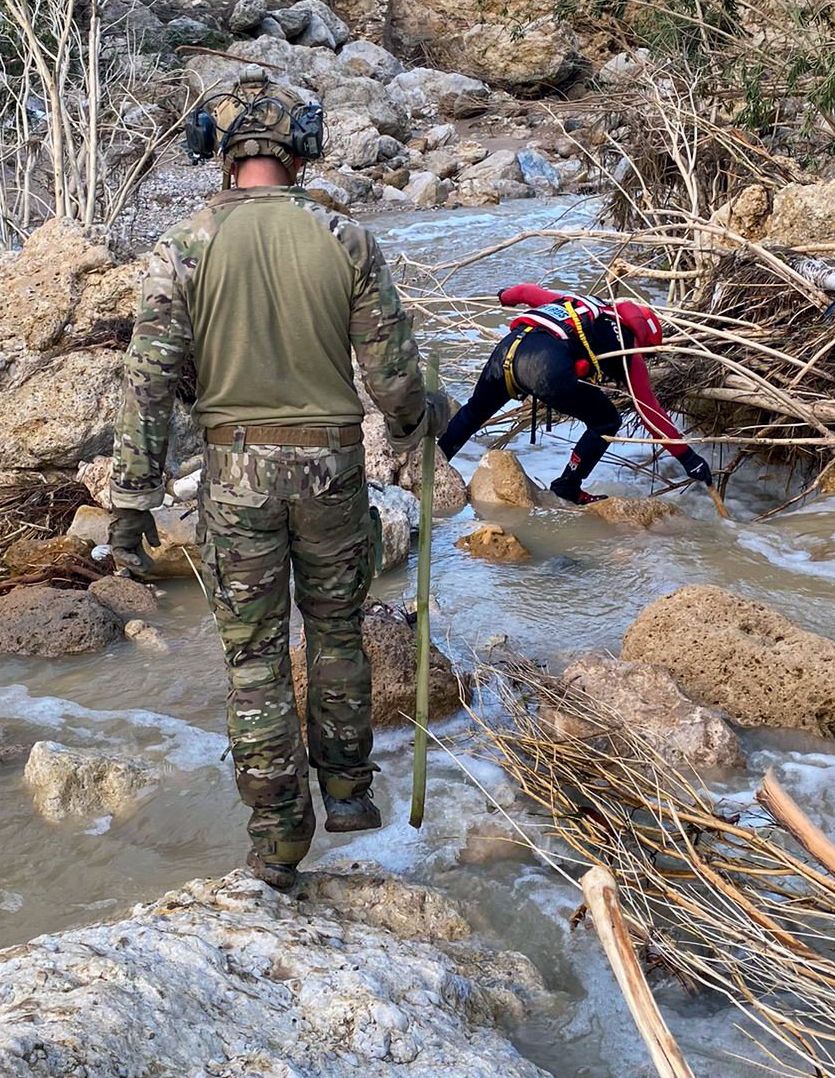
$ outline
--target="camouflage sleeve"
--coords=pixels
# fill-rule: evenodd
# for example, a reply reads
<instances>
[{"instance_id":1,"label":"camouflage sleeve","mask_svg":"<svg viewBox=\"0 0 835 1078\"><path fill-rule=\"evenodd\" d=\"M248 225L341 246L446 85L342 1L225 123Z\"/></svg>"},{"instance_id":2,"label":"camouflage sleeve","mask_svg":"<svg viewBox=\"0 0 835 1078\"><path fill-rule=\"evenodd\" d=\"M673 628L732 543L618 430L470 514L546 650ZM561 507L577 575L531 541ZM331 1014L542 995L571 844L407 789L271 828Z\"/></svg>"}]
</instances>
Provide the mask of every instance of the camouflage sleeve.
<instances>
[{"instance_id":1,"label":"camouflage sleeve","mask_svg":"<svg viewBox=\"0 0 835 1078\"><path fill-rule=\"evenodd\" d=\"M419 367L419 352L412 333L412 319L402 307L389 267L375 239L368 231L353 224L353 257L355 268L355 281L351 315L350 336L368 392L385 417L391 438L396 447L408 448L420 435L420 428L426 407L423 379Z\"/></svg>"},{"instance_id":2,"label":"camouflage sleeve","mask_svg":"<svg viewBox=\"0 0 835 1078\"><path fill-rule=\"evenodd\" d=\"M170 422L178 380L190 347L192 330L183 290L184 275L175 243L164 237L155 250L142 286L137 318L125 362L122 408L115 429L113 478L111 484L112 504L117 508L149 509L161 505L164 497L163 469L166 456Z\"/></svg>"}]
</instances>

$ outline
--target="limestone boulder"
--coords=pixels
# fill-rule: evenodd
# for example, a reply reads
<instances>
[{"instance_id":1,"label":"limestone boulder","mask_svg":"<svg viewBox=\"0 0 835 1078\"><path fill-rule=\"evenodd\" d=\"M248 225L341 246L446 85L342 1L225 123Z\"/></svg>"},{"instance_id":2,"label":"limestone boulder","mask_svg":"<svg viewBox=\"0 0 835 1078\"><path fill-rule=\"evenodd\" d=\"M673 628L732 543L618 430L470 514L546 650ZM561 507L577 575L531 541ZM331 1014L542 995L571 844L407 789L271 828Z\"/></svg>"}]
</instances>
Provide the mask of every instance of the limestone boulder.
<instances>
[{"instance_id":1,"label":"limestone boulder","mask_svg":"<svg viewBox=\"0 0 835 1078\"><path fill-rule=\"evenodd\" d=\"M415 717L416 632L407 619L381 604L371 604L367 607L363 627L363 644L370 663L372 675L372 720L376 727L381 728L408 725L410 720L403 715ZM430 663L430 718L440 720L456 712L461 706L461 689L449 659L432 644ZM300 715L305 713L307 694L307 673L303 640L301 645L292 650L293 679Z\"/></svg>"},{"instance_id":2,"label":"limestone boulder","mask_svg":"<svg viewBox=\"0 0 835 1078\"><path fill-rule=\"evenodd\" d=\"M538 489L526 474L515 453L504 450L489 450L484 455L470 482L469 491L471 502L491 505L510 506L528 509L534 508L538 505L539 495Z\"/></svg>"},{"instance_id":3,"label":"limestone boulder","mask_svg":"<svg viewBox=\"0 0 835 1078\"><path fill-rule=\"evenodd\" d=\"M687 764L697 769L743 766L744 759L738 739L722 712L717 709L696 704L685 696L667 670L659 666L642 662L628 662L601 654L584 655L571 664L562 675L565 684L605 704L611 715L611 729L624 728L641 734L650 746L675 768ZM556 737L593 737L600 732L599 726L549 707L540 711L540 719L553 729Z\"/></svg>"},{"instance_id":4,"label":"limestone boulder","mask_svg":"<svg viewBox=\"0 0 835 1078\"><path fill-rule=\"evenodd\" d=\"M379 514L382 532L382 543L380 573L385 573L406 563L410 552L412 531L417 529L419 516L419 506L415 496L396 486L379 487L369 486L369 503Z\"/></svg>"},{"instance_id":5,"label":"limestone boulder","mask_svg":"<svg viewBox=\"0 0 835 1078\"><path fill-rule=\"evenodd\" d=\"M450 515L458 512L468 503L467 487L461 475L456 468L447 462L440 450L436 450L435 459L435 475L433 491L433 512L438 515ZM398 471L397 484L412 492L419 499L421 495L422 473L422 449L418 449L408 455Z\"/></svg>"},{"instance_id":6,"label":"limestone boulder","mask_svg":"<svg viewBox=\"0 0 835 1078\"><path fill-rule=\"evenodd\" d=\"M179 505L153 510L160 541L160 547L147 549L154 563L151 578L191 577L193 572L189 558L198 565L200 556L196 536L197 513L192 506ZM107 544L110 513L96 506L82 506L77 510L68 534L89 540L95 545Z\"/></svg>"},{"instance_id":7,"label":"limestone boulder","mask_svg":"<svg viewBox=\"0 0 835 1078\"><path fill-rule=\"evenodd\" d=\"M581 63L576 36L568 24L554 19L551 14L527 23L520 34L510 23L478 22L464 32L457 41L453 39L445 52L452 67L468 75L487 80L490 84L513 92L525 94L547 89L557 89L569 81L578 71Z\"/></svg>"},{"instance_id":8,"label":"limestone boulder","mask_svg":"<svg viewBox=\"0 0 835 1078\"><path fill-rule=\"evenodd\" d=\"M368 168L377 162L380 152L380 133L368 113L355 111L351 108L344 109L340 108L328 113L329 139L329 157L332 164L338 166L342 165L352 169Z\"/></svg>"},{"instance_id":9,"label":"limestone boulder","mask_svg":"<svg viewBox=\"0 0 835 1078\"><path fill-rule=\"evenodd\" d=\"M450 186L431 170L412 172L409 182L404 189L404 195L419 207L424 208L433 208L443 204L449 195Z\"/></svg>"},{"instance_id":10,"label":"limestone boulder","mask_svg":"<svg viewBox=\"0 0 835 1078\"><path fill-rule=\"evenodd\" d=\"M805 729L831 736L835 733L835 641L804 630L773 609L712 586L687 586L654 602L644 610L625 634L621 655L626 660L656 663L668 669L688 695L701 702L722 708L742 726L769 726Z\"/></svg>"},{"instance_id":11,"label":"limestone boulder","mask_svg":"<svg viewBox=\"0 0 835 1078\"><path fill-rule=\"evenodd\" d=\"M269 65L271 77L278 79L286 78L299 69L294 62L297 50L289 42L267 34L263 34L257 38L235 42L233 54L241 59L233 59L208 53L195 54L186 61L185 68L190 85L194 92L201 93L210 85L229 86L242 74L247 64L254 63ZM281 12L272 12L273 17L278 17Z\"/></svg>"},{"instance_id":12,"label":"limestone boulder","mask_svg":"<svg viewBox=\"0 0 835 1078\"><path fill-rule=\"evenodd\" d=\"M266 0L237 0L229 17L228 24L232 33L237 35L249 33L257 29L267 14L267 5Z\"/></svg>"},{"instance_id":13,"label":"limestone boulder","mask_svg":"<svg viewBox=\"0 0 835 1078\"><path fill-rule=\"evenodd\" d=\"M0 653L54 658L65 655L100 651L122 636L122 622L86 592L41 586L16 587L0 598Z\"/></svg>"},{"instance_id":14,"label":"limestone boulder","mask_svg":"<svg viewBox=\"0 0 835 1078\"><path fill-rule=\"evenodd\" d=\"M517 159L524 183L532 187L542 195L551 195L559 192L561 185L560 173L546 157L537 151L530 148L525 148L517 152Z\"/></svg>"},{"instance_id":15,"label":"limestone boulder","mask_svg":"<svg viewBox=\"0 0 835 1078\"><path fill-rule=\"evenodd\" d=\"M406 70L400 60L385 49L369 40L356 40L348 43L339 54L339 69L350 77L368 77L383 83L387 83Z\"/></svg>"},{"instance_id":16,"label":"limestone boulder","mask_svg":"<svg viewBox=\"0 0 835 1078\"><path fill-rule=\"evenodd\" d=\"M760 241L765 235L772 202L770 190L760 184L753 184L744 188L736 195L714 212L710 220L712 224L717 224L749 240ZM736 243L720 236L712 237L713 244L722 247L737 247Z\"/></svg>"},{"instance_id":17,"label":"limestone boulder","mask_svg":"<svg viewBox=\"0 0 835 1078\"><path fill-rule=\"evenodd\" d=\"M151 768L139 758L104 754L96 750L72 748L56 742L39 741L32 748L24 772L24 777L32 793L37 810L49 820L58 821L73 816L123 815L136 805L137 799L153 785L155 776Z\"/></svg>"},{"instance_id":18,"label":"limestone boulder","mask_svg":"<svg viewBox=\"0 0 835 1078\"><path fill-rule=\"evenodd\" d=\"M505 531L500 525L488 524L480 527L474 532L457 540L455 546L473 555L490 561L511 563L525 561L530 557L530 553L514 534Z\"/></svg>"},{"instance_id":19,"label":"limestone boulder","mask_svg":"<svg viewBox=\"0 0 835 1078\"><path fill-rule=\"evenodd\" d=\"M682 516L681 511L675 504L660 498L640 498L608 497L601 501L593 503L586 507L585 511L599 517L608 523L643 528L648 528L661 521Z\"/></svg>"},{"instance_id":20,"label":"limestone boulder","mask_svg":"<svg viewBox=\"0 0 835 1078\"><path fill-rule=\"evenodd\" d=\"M390 0L334 0L333 9L351 28L355 37L365 39L379 46L386 44L389 38Z\"/></svg>"},{"instance_id":21,"label":"limestone boulder","mask_svg":"<svg viewBox=\"0 0 835 1078\"><path fill-rule=\"evenodd\" d=\"M76 480L86 486L96 504L109 511L112 507L110 484L113 468L113 457L101 455L90 461L81 461L78 466L76 474Z\"/></svg>"},{"instance_id":22,"label":"limestone boulder","mask_svg":"<svg viewBox=\"0 0 835 1078\"><path fill-rule=\"evenodd\" d=\"M773 213L767 225L766 238L769 242L802 248L809 244L835 240L835 178L824 182L809 184L791 183L774 194Z\"/></svg>"},{"instance_id":23,"label":"limestone boulder","mask_svg":"<svg viewBox=\"0 0 835 1078\"><path fill-rule=\"evenodd\" d=\"M368 77L352 77L343 79L323 92L323 102L328 114L328 124L330 125L330 111L352 112L368 118L380 135L388 135L402 141L408 137L411 129L411 117L404 95L395 90L391 91L384 85Z\"/></svg>"},{"instance_id":24,"label":"limestone boulder","mask_svg":"<svg viewBox=\"0 0 835 1078\"><path fill-rule=\"evenodd\" d=\"M138 618L134 618L127 622L124 630L126 638L141 647L162 654L168 653L170 649L162 634L157 628Z\"/></svg>"},{"instance_id":25,"label":"limestone boulder","mask_svg":"<svg viewBox=\"0 0 835 1078\"><path fill-rule=\"evenodd\" d=\"M387 1078L392 1074L457 1078L499 1073L504 1078L545 1078L545 1072L519 1055L503 1030L505 1022L520 1023L534 1005L549 1005L541 975L522 954L486 950L472 939L468 924L454 903L433 891L388 878L373 866L359 865L340 876L304 874L298 893L283 896L241 870L219 880L197 880L138 907L120 920L46 936L0 954L0 1070L6 1078L59 1075L161 1074L183 1076L216 1071L219 1078L290 1078L311 1074Z\"/></svg>"},{"instance_id":26,"label":"limestone boulder","mask_svg":"<svg viewBox=\"0 0 835 1078\"><path fill-rule=\"evenodd\" d=\"M597 74L597 80L606 87L621 84L628 84L630 80L635 79L645 67L650 58L649 49L639 48L629 52L621 52L612 57L603 64Z\"/></svg>"},{"instance_id":27,"label":"limestone boulder","mask_svg":"<svg viewBox=\"0 0 835 1078\"><path fill-rule=\"evenodd\" d=\"M499 150L489 155L480 162L464 168L459 175L459 193L464 203L496 202L503 198L515 198L532 197L535 193L535 189L525 182L516 151L510 150Z\"/></svg>"},{"instance_id":28,"label":"limestone boulder","mask_svg":"<svg viewBox=\"0 0 835 1078\"><path fill-rule=\"evenodd\" d=\"M158 601L152 589L146 585L129 577L110 575L93 582L88 589L88 593L123 621L127 622L134 618L155 612L158 608Z\"/></svg>"},{"instance_id":29,"label":"limestone boulder","mask_svg":"<svg viewBox=\"0 0 835 1078\"><path fill-rule=\"evenodd\" d=\"M51 220L31 235L18 255L0 262L0 393L4 406L0 415L0 469L71 468L111 451L114 425L121 398L123 354L131 335L140 279L145 267L144 258L117 266L105 247L91 242L77 223ZM174 460L198 436L183 407L179 408L169 460Z\"/></svg>"},{"instance_id":30,"label":"limestone boulder","mask_svg":"<svg viewBox=\"0 0 835 1078\"><path fill-rule=\"evenodd\" d=\"M486 82L459 74L423 67L409 70L395 77L389 85L404 94L413 115L432 116L442 113L450 115L459 115L469 103L480 102L483 108L487 107L490 92Z\"/></svg>"},{"instance_id":31,"label":"limestone boulder","mask_svg":"<svg viewBox=\"0 0 835 1078\"><path fill-rule=\"evenodd\" d=\"M273 9L272 14L280 23L288 39L299 44L313 47L324 45L329 48L335 49L345 44L350 36L350 30L344 21L322 0L299 0L299 2L282 9Z\"/></svg>"}]
</instances>

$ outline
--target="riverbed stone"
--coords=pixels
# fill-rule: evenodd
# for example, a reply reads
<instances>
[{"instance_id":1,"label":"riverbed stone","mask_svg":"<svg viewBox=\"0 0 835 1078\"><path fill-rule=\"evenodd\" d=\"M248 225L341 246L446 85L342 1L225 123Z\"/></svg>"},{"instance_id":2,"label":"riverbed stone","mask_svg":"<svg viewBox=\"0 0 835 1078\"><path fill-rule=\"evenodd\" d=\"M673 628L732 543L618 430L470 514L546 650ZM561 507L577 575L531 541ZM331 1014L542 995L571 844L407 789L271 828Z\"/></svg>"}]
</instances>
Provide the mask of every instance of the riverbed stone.
<instances>
[{"instance_id":1,"label":"riverbed stone","mask_svg":"<svg viewBox=\"0 0 835 1078\"><path fill-rule=\"evenodd\" d=\"M358 40L347 43L338 56L340 69L350 76L363 76L372 78L382 83L387 83L405 70L401 61L386 49L368 40Z\"/></svg>"},{"instance_id":2,"label":"riverbed stone","mask_svg":"<svg viewBox=\"0 0 835 1078\"><path fill-rule=\"evenodd\" d=\"M110 484L113 470L113 459L111 455L100 455L89 461L82 461L78 464L76 479L86 487L96 504L109 511L112 507Z\"/></svg>"},{"instance_id":3,"label":"riverbed stone","mask_svg":"<svg viewBox=\"0 0 835 1078\"><path fill-rule=\"evenodd\" d=\"M650 604L629 628L624 638L622 657L627 660L656 663L668 669L688 695L699 702L723 708L739 725L799 728L831 736L835 733L835 642L801 628L769 606L745 599L715 586L689 585Z\"/></svg>"},{"instance_id":4,"label":"riverbed stone","mask_svg":"<svg viewBox=\"0 0 835 1078\"><path fill-rule=\"evenodd\" d=\"M157 628L138 618L133 618L126 623L124 629L125 637L140 647L163 654L168 653L170 649L162 634Z\"/></svg>"},{"instance_id":5,"label":"riverbed stone","mask_svg":"<svg viewBox=\"0 0 835 1078\"><path fill-rule=\"evenodd\" d=\"M153 567L149 575L153 579L188 577L193 575L192 564L199 564L200 555L196 537L197 513L192 505L183 504L173 507L165 507L153 510L161 545L156 548L145 546L153 562ZM91 540L96 545L107 544L110 513L96 506L82 506L77 510L68 534Z\"/></svg>"},{"instance_id":6,"label":"riverbed stone","mask_svg":"<svg viewBox=\"0 0 835 1078\"><path fill-rule=\"evenodd\" d=\"M643 528L648 528L661 521L682 516L681 510L675 504L660 498L630 498L612 496L586 506L585 511L599 517L608 523Z\"/></svg>"},{"instance_id":7,"label":"riverbed stone","mask_svg":"<svg viewBox=\"0 0 835 1078\"><path fill-rule=\"evenodd\" d=\"M109 755L96 750L73 748L53 741L39 741L32 748L24 772L24 777L32 793L37 810L48 819L58 821L73 816L122 815L136 804L137 799L153 785L155 774L151 767L139 758L120 755Z\"/></svg>"},{"instance_id":8,"label":"riverbed stone","mask_svg":"<svg viewBox=\"0 0 835 1078\"><path fill-rule=\"evenodd\" d=\"M412 112L417 115L434 116L440 111L451 114L466 101L477 101L486 106L489 95L489 88L485 82L456 73L422 67L409 70L395 77L390 84L404 93Z\"/></svg>"},{"instance_id":9,"label":"riverbed stone","mask_svg":"<svg viewBox=\"0 0 835 1078\"><path fill-rule=\"evenodd\" d=\"M92 583L88 591L96 600L126 622L141 615L153 613L158 607L158 600L152 589L139 581L123 576L110 575Z\"/></svg>"},{"instance_id":10,"label":"riverbed stone","mask_svg":"<svg viewBox=\"0 0 835 1078\"><path fill-rule=\"evenodd\" d=\"M435 455L435 474L433 490L433 512L438 515L452 515L464 508L468 501L467 486L458 470L447 461L439 449ZM422 449L417 449L407 456L398 473L397 484L413 493L419 499L421 495L422 471Z\"/></svg>"},{"instance_id":11,"label":"riverbed stone","mask_svg":"<svg viewBox=\"0 0 835 1078\"><path fill-rule=\"evenodd\" d=\"M802 248L806 245L835 240L835 178L827 181L810 184L791 183L774 194L773 213L767 224L766 237L767 242Z\"/></svg>"},{"instance_id":12,"label":"riverbed stone","mask_svg":"<svg viewBox=\"0 0 835 1078\"><path fill-rule=\"evenodd\" d=\"M494 505L511 506L529 509L536 507L538 503L538 490L525 472L515 453L508 450L488 450L482 458L470 482L469 489L471 501Z\"/></svg>"},{"instance_id":13,"label":"riverbed stone","mask_svg":"<svg viewBox=\"0 0 835 1078\"><path fill-rule=\"evenodd\" d=\"M491 561L512 563L528 560L531 554L518 539L499 525L493 524L485 524L469 535L463 536L456 541L455 546L477 557Z\"/></svg>"},{"instance_id":14,"label":"riverbed stone","mask_svg":"<svg viewBox=\"0 0 835 1078\"><path fill-rule=\"evenodd\" d=\"M366 865L340 876L304 874L298 893L283 896L241 870L217 880L196 880L134 909L120 920L50 935L0 955L0 1068L5 1078L53 1078L57 1075L100 1075L133 1074L197 1075L197 1071L226 1078L295 1078L313 1074L386 1078L395 1071L416 1077L441 1074L453 1078L500 1073L503 1078L545 1078L545 1072L521 1057L502 1030L504 1021L521 1022L533 1002L547 999L542 979L531 962L517 953L488 951L469 938L466 922L453 903L428 889L390 879Z\"/></svg>"},{"instance_id":15,"label":"riverbed stone","mask_svg":"<svg viewBox=\"0 0 835 1078\"><path fill-rule=\"evenodd\" d=\"M412 528L417 526L418 504L414 496L396 486L388 486L381 488L369 485L369 501L371 506L376 509L380 517L382 532L382 554L380 572L385 573L406 563L410 552Z\"/></svg>"},{"instance_id":16,"label":"riverbed stone","mask_svg":"<svg viewBox=\"0 0 835 1078\"><path fill-rule=\"evenodd\" d=\"M697 704L685 696L669 672L661 666L643 662L628 662L603 654L589 654L576 659L563 673L563 683L605 704L611 720L610 729L624 728L642 734L649 745L675 768L687 763L695 768L739 767L743 765L744 757L736 734L718 709ZM589 738L600 732L599 727L590 722L553 708L542 708L540 718L558 738L567 736Z\"/></svg>"},{"instance_id":17,"label":"riverbed stone","mask_svg":"<svg viewBox=\"0 0 835 1078\"><path fill-rule=\"evenodd\" d=\"M266 0L237 0L229 17L229 27L233 34L239 35L248 33L256 30L267 15L267 7Z\"/></svg>"},{"instance_id":18,"label":"riverbed stone","mask_svg":"<svg viewBox=\"0 0 835 1078\"><path fill-rule=\"evenodd\" d=\"M415 629L403 616L382 604L370 603L366 608L363 626L363 645L371 666L372 678L372 722L378 729L407 725L415 714L415 682L417 643ZM453 714L461 708L461 692L467 693L468 684L465 678L462 691L450 661L436 646L432 644L430 662L430 718L440 720ZM303 640L291 653L295 692L300 715L305 714L307 695L307 673Z\"/></svg>"},{"instance_id":19,"label":"riverbed stone","mask_svg":"<svg viewBox=\"0 0 835 1078\"><path fill-rule=\"evenodd\" d=\"M6 653L53 658L65 655L100 651L122 636L122 623L116 616L84 591L60 589L40 585L15 588L0 598L0 653Z\"/></svg>"}]
</instances>

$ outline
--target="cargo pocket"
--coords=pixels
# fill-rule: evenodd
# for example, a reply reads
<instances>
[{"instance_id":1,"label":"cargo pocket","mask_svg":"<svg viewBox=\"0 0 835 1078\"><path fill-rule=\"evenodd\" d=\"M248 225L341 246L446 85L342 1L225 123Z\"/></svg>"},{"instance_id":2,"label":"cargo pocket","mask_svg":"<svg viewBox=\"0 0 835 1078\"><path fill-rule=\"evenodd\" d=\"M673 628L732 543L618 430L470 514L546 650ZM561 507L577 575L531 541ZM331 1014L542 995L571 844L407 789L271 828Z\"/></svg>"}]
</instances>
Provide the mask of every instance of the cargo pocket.
<instances>
[{"instance_id":1,"label":"cargo pocket","mask_svg":"<svg viewBox=\"0 0 835 1078\"><path fill-rule=\"evenodd\" d=\"M256 491L248 487L240 487L228 482L209 482L209 497L211 501L220 504L245 508L260 508L265 505L269 497L269 493Z\"/></svg>"}]
</instances>

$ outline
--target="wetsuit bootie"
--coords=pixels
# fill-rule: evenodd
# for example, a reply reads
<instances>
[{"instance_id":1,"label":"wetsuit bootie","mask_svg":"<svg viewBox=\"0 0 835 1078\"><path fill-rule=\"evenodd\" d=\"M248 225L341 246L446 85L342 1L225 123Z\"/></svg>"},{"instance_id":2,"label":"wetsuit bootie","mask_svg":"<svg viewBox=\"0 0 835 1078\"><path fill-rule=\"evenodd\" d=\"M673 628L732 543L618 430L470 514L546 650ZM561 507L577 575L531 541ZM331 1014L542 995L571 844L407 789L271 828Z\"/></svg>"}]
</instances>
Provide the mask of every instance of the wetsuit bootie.
<instances>
[{"instance_id":1,"label":"wetsuit bootie","mask_svg":"<svg viewBox=\"0 0 835 1078\"><path fill-rule=\"evenodd\" d=\"M343 833L381 828L382 822L380 812L374 804L370 790L363 794L341 800L326 792L323 792L323 800L327 813L325 831L333 833Z\"/></svg>"},{"instance_id":2,"label":"wetsuit bootie","mask_svg":"<svg viewBox=\"0 0 835 1078\"><path fill-rule=\"evenodd\" d=\"M296 883L298 876L296 864L278 863L266 863L255 850L251 849L247 857L247 865L252 871L254 876L278 891L285 893L290 891Z\"/></svg>"},{"instance_id":3,"label":"wetsuit bootie","mask_svg":"<svg viewBox=\"0 0 835 1078\"><path fill-rule=\"evenodd\" d=\"M551 491L559 498L580 506L585 506L606 499L608 495L595 495L582 490L579 480L572 475L558 477L550 485Z\"/></svg>"}]
</instances>

